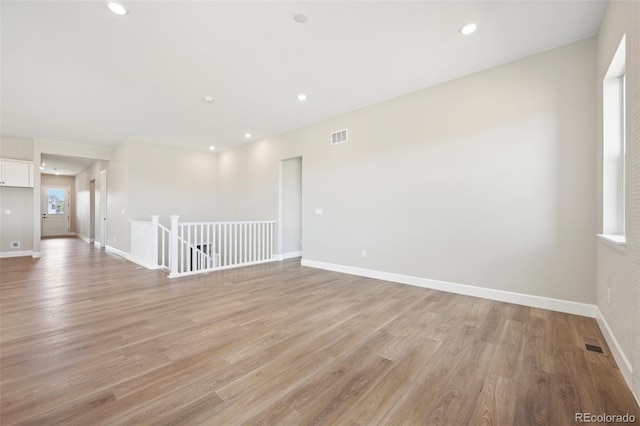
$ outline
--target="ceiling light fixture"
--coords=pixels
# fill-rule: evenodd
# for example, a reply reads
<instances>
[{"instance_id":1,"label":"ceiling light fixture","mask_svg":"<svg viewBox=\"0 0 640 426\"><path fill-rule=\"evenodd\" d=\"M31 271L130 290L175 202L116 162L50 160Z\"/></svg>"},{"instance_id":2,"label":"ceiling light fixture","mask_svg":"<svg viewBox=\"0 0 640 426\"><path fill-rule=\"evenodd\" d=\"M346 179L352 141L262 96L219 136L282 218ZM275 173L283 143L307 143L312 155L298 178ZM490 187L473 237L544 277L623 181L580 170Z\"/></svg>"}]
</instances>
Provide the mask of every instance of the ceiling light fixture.
<instances>
[{"instance_id":1,"label":"ceiling light fixture","mask_svg":"<svg viewBox=\"0 0 640 426\"><path fill-rule=\"evenodd\" d=\"M203 100L208 103L212 103L213 101L213 97L209 96L205 96L204 95Z\"/></svg>"},{"instance_id":2,"label":"ceiling light fixture","mask_svg":"<svg viewBox=\"0 0 640 426\"><path fill-rule=\"evenodd\" d=\"M118 2L114 1L111 1L107 3L108 8L114 13L118 15L123 16L128 14L128 10L124 7L124 5Z\"/></svg>"},{"instance_id":3,"label":"ceiling light fixture","mask_svg":"<svg viewBox=\"0 0 640 426\"><path fill-rule=\"evenodd\" d=\"M300 101L305 101L307 99L307 95L303 93L301 93L297 95L297 99Z\"/></svg>"},{"instance_id":4,"label":"ceiling light fixture","mask_svg":"<svg viewBox=\"0 0 640 426\"><path fill-rule=\"evenodd\" d=\"M44 170L46 168L44 166L40 166L40 170Z\"/></svg>"},{"instance_id":5,"label":"ceiling light fixture","mask_svg":"<svg viewBox=\"0 0 640 426\"><path fill-rule=\"evenodd\" d=\"M251 138L252 136L252 134L250 133L245 133L245 138Z\"/></svg>"},{"instance_id":6,"label":"ceiling light fixture","mask_svg":"<svg viewBox=\"0 0 640 426\"><path fill-rule=\"evenodd\" d=\"M215 147L213 146L209 146L209 149L212 151L216 150L215 149Z\"/></svg>"},{"instance_id":7,"label":"ceiling light fixture","mask_svg":"<svg viewBox=\"0 0 640 426\"><path fill-rule=\"evenodd\" d=\"M463 26L459 29L460 34L465 35L469 35L473 33L477 30L477 24L472 22L467 24Z\"/></svg>"},{"instance_id":8,"label":"ceiling light fixture","mask_svg":"<svg viewBox=\"0 0 640 426\"><path fill-rule=\"evenodd\" d=\"M300 13L296 13L293 18L294 18L295 22L302 24L306 23L308 21L308 17L305 13L299 12Z\"/></svg>"}]
</instances>

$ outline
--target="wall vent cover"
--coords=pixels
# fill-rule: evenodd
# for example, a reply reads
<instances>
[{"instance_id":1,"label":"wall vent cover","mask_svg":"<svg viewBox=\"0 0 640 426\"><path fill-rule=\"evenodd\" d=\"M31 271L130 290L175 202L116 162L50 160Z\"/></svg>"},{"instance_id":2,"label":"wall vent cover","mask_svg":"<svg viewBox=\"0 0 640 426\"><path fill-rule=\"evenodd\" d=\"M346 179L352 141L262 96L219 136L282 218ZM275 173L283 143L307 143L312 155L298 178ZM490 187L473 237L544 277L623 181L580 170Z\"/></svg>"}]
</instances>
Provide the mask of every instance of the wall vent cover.
<instances>
[{"instance_id":1,"label":"wall vent cover","mask_svg":"<svg viewBox=\"0 0 640 426\"><path fill-rule=\"evenodd\" d=\"M333 145L346 142L348 139L348 131L349 130L345 129L344 130L333 132L331 135L331 144Z\"/></svg>"}]
</instances>

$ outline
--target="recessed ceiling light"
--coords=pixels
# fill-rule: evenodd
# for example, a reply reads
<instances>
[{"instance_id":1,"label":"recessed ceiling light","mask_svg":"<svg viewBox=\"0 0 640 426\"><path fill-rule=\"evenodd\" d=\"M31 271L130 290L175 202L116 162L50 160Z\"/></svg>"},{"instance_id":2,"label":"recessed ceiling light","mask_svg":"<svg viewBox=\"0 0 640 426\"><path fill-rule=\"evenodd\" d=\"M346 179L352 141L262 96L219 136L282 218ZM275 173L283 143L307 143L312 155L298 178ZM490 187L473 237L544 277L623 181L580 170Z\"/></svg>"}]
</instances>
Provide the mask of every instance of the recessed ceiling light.
<instances>
[{"instance_id":1,"label":"recessed ceiling light","mask_svg":"<svg viewBox=\"0 0 640 426\"><path fill-rule=\"evenodd\" d=\"M305 13L299 12L294 15L294 18L295 22L302 24L306 23L308 21L308 17Z\"/></svg>"},{"instance_id":2,"label":"recessed ceiling light","mask_svg":"<svg viewBox=\"0 0 640 426\"><path fill-rule=\"evenodd\" d=\"M250 133L245 133L245 138L251 138L252 136L252 134Z\"/></svg>"},{"instance_id":3,"label":"recessed ceiling light","mask_svg":"<svg viewBox=\"0 0 640 426\"><path fill-rule=\"evenodd\" d=\"M42 161L41 166L45 167L43 166L45 166L47 165L43 162Z\"/></svg>"},{"instance_id":4,"label":"recessed ceiling light","mask_svg":"<svg viewBox=\"0 0 640 426\"><path fill-rule=\"evenodd\" d=\"M213 151L215 150L215 146L209 146L209 148L212 152Z\"/></svg>"},{"instance_id":5,"label":"recessed ceiling light","mask_svg":"<svg viewBox=\"0 0 640 426\"><path fill-rule=\"evenodd\" d=\"M471 34L477 30L477 24L475 23L468 23L460 28L459 31L460 33L464 35L468 35Z\"/></svg>"},{"instance_id":6,"label":"recessed ceiling light","mask_svg":"<svg viewBox=\"0 0 640 426\"><path fill-rule=\"evenodd\" d=\"M123 16L128 14L128 10L121 3L113 1L111 1L107 3L108 8L115 14Z\"/></svg>"},{"instance_id":7,"label":"recessed ceiling light","mask_svg":"<svg viewBox=\"0 0 640 426\"><path fill-rule=\"evenodd\" d=\"M213 101L213 97L209 96L205 96L204 95L203 100L208 103L212 103Z\"/></svg>"},{"instance_id":8,"label":"recessed ceiling light","mask_svg":"<svg viewBox=\"0 0 640 426\"><path fill-rule=\"evenodd\" d=\"M57 176L59 176L61 174L57 172L57 173L54 174Z\"/></svg>"},{"instance_id":9,"label":"recessed ceiling light","mask_svg":"<svg viewBox=\"0 0 640 426\"><path fill-rule=\"evenodd\" d=\"M303 93L301 93L297 95L297 99L300 101L305 101L307 99L307 95Z\"/></svg>"},{"instance_id":10,"label":"recessed ceiling light","mask_svg":"<svg viewBox=\"0 0 640 426\"><path fill-rule=\"evenodd\" d=\"M45 167L44 166L40 166L40 170L44 170Z\"/></svg>"}]
</instances>

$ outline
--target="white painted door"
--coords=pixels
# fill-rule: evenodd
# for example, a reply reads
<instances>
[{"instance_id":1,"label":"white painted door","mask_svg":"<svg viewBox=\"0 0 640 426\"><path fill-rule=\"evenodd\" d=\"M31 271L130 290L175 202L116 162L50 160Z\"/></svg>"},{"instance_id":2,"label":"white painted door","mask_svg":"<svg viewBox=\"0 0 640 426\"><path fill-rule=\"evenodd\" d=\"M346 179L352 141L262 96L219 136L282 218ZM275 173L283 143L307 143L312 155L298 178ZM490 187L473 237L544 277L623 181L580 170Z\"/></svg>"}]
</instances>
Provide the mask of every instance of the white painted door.
<instances>
[{"instance_id":1,"label":"white painted door","mask_svg":"<svg viewBox=\"0 0 640 426\"><path fill-rule=\"evenodd\" d=\"M42 236L55 236L68 235L70 232L70 187L66 186L52 186L42 185L42 200L41 204L42 208Z\"/></svg>"}]
</instances>

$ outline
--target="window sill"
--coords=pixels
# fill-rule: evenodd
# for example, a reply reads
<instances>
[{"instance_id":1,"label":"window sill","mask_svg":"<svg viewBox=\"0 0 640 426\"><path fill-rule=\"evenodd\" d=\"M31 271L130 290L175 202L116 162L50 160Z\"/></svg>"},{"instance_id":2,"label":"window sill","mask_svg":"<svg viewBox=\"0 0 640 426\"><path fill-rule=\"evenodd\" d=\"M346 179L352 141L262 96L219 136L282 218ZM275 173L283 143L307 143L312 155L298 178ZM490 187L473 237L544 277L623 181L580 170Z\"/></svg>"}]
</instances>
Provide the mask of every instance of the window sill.
<instances>
[{"instance_id":1,"label":"window sill","mask_svg":"<svg viewBox=\"0 0 640 426\"><path fill-rule=\"evenodd\" d=\"M597 234L597 236L600 240L618 250L626 253L626 239L625 235L607 234Z\"/></svg>"}]
</instances>

